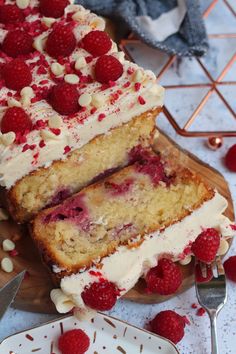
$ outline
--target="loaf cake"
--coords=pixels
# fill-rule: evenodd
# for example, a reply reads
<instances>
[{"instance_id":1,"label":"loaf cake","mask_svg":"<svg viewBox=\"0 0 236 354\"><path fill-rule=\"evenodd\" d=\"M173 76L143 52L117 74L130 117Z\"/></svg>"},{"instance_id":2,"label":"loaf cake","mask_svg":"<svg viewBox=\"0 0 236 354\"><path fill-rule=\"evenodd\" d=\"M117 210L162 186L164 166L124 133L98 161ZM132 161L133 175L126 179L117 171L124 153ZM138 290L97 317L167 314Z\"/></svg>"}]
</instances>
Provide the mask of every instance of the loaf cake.
<instances>
[{"instance_id":1,"label":"loaf cake","mask_svg":"<svg viewBox=\"0 0 236 354\"><path fill-rule=\"evenodd\" d=\"M65 312L73 307L77 307L81 313L91 307L97 310L107 310L111 308L98 304L91 306L86 300L86 291L93 288L91 297L97 297L96 284L100 284L104 291L114 294L113 299L123 295L134 286L138 279L151 268L156 266L159 258L166 258L172 261L183 260L191 254L191 246L201 232L205 229L214 228L219 235L219 246L222 238L232 236L233 232L228 219L222 215L227 206L227 201L214 190L210 188L196 175L192 173L187 169L180 167L173 170L169 167L167 162L162 160L160 155L155 154L151 151L139 147L133 149L130 155L133 164L94 184L89 186L65 201L61 205L41 211L32 223L32 236L40 251L44 262L50 270L61 289L52 291L52 298L59 312Z\"/></svg>"},{"instance_id":2,"label":"loaf cake","mask_svg":"<svg viewBox=\"0 0 236 354\"><path fill-rule=\"evenodd\" d=\"M0 119L0 183L7 206L13 218L18 222L24 222L31 219L41 209L56 204L95 180L129 163L128 157L131 150L137 145L148 146L152 140L155 124L155 117L159 112L163 103L163 88L156 84L156 77L151 71L145 70L126 60L123 53L118 51L115 44L104 31L105 23L103 19L69 0L24 0L10 1L1 2L0 11L1 75L0 98L1 102Z\"/></svg>"}]
</instances>

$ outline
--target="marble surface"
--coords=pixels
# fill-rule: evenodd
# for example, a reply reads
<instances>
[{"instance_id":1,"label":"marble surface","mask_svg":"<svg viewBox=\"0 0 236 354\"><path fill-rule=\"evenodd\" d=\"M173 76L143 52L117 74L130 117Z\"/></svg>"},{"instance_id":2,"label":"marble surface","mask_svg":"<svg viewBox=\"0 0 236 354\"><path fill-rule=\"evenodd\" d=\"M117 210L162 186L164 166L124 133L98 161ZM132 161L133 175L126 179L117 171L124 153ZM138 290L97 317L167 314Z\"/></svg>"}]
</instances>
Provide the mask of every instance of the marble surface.
<instances>
[{"instance_id":1,"label":"marble surface","mask_svg":"<svg viewBox=\"0 0 236 354\"><path fill-rule=\"evenodd\" d=\"M142 305L120 300L110 314L138 326L145 327L149 320L157 313L165 309L173 309L183 315L187 315L191 323L186 329L184 339L177 345L181 354L210 354L210 334L209 319L207 315L200 317L196 315L196 310L191 308L191 304L197 303L194 287L183 294L161 304L153 305ZM229 184L236 211L236 174L228 171L225 167L223 162L225 154L230 146L236 143L236 138L230 138L224 139L223 147L215 152L210 150L206 145L206 139L200 138L185 138L177 135L163 114L158 117L158 126L171 136L179 144L190 151L210 165L219 170L225 177ZM219 343L219 353L224 354L235 353L236 343L236 304L235 297L236 285L228 281L228 299L227 303L221 312L218 319ZM181 127L209 88L204 87L188 89L167 89L166 98L167 107L175 117ZM236 121L217 94L213 94L210 101L192 127L193 130L218 129L236 129ZM199 83L210 84L210 80L195 59L183 59L176 62L161 78L160 83L164 85L175 85ZM213 77L217 78L234 53L236 46L236 38L225 39L210 38L210 51L202 60ZM55 318L57 316L31 313L24 312L10 308L0 323L0 340L9 335L19 331ZM223 1L219 0L214 9L205 22L209 34L224 33L232 33L235 28L236 20L225 5ZM168 59L167 55L141 45L137 45L129 48L136 61L144 66L152 69L158 74ZM235 111L235 101L236 85L227 86L221 83L220 90L224 95ZM236 80L236 63L234 63L221 82ZM236 239L235 241L227 257L236 253ZM202 6L206 8L210 1L201 0ZM230 0L231 7L236 8L236 0Z\"/></svg>"}]
</instances>

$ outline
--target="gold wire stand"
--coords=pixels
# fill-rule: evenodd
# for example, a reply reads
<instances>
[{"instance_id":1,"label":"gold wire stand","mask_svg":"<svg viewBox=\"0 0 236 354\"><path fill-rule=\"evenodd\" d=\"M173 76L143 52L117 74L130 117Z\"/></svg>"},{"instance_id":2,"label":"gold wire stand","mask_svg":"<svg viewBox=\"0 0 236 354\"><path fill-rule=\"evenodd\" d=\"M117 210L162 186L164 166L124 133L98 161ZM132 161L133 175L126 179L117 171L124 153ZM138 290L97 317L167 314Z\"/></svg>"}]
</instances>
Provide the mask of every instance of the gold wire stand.
<instances>
[{"instance_id":1,"label":"gold wire stand","mask_svg":"<svg viewBox=\"0 0 236 354\"><path fill-rule=\"evenodd\" d=\"M230 81L222 82L222 80L236 61L236 53L234 53L220 74L215 80L211 75L204 64L199 58L196 58L200 66L207 76L210 82L201 84L197 83L187 85L172 85L164 86L167 90L171 89L192 88L206 87L210 89L200 102L189 118L187 120L182 128L179 125L174 117L167 108L165 104L163 108L163 113L177 133L183 136L190 137L232 137L236 136L236 131L189 131L190 127L197 117L213 93L216 93L225 106L226 110L230 111L230 112L236 121L236 113L219 89L221 85L227 86L236 85L236 81ZM126 45L140 43L140 40L138 39L131 33L127 39L122 39L120 43L120 47L125 53L129 60L134 61ZM177 59L177 55L172 55L167 61L157 76L157 81L159 81L165 73ZM210 34L208 38L236 38L236 33L221 33L219 34ZM213 0L203 14L203 18L206 19L217 4L218 0ZM236 13L227 0L223 0L224 5L230 10L234 17L236 17Z\"/></svg>"}]
</instances>

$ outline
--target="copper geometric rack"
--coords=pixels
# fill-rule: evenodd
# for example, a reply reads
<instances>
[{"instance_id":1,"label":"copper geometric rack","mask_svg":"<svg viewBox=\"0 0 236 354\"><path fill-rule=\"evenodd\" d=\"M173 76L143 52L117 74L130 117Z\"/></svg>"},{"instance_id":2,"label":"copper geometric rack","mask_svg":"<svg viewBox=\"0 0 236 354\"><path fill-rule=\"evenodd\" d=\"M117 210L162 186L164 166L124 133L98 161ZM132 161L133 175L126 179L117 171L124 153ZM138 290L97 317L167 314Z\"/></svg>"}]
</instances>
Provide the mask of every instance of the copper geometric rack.
<instances>
[{"instance_id":1,"label":"copper geometric rack","mask_svg":"<svg viewBox=\"0 0 236 354\"><path fill-rule=\"evenodd\" d=\"M227 63L220 74L217 78L213 78L209 71L204 64L202 59L196 58L202 70L203 70L209 81L208 83L199 83L176 85L164 85L166 90L177 89L199 88L204 87L208 89L207 92L190 116L187 118L183 127L180 126L175 118L165 105L163 108L163 112L166 117L178 134L188 137L232 137L236 136L236 130L222 131L203 131L189 130L190 127L197 118L199 114L205 106L212 94L216 93L227 111L230 113L235 120L235 126L236 124L236 113L224 95L220 91L219 89L222 85L232 87L232 85L236 85L236 72L233 81L222 81L230 69L236 62L236 54L235 52L231 58L227 59ZM140 43L140 40L138 39L131 33L127 39L122 39L120 43L120 47L125 53L129 60L135 61L126 45ZM157 81L159 81L167 71L177 60L177 56L174 55L169 57L160 71L157 75ZM232 38L236 38L236 33L217 33L208 35L209 39L214 38L224 38L228 39ZM206 19L214 8L218 2L218 0L213 0L204 12L202 17ZM235 11L227 0L222 0L222 2L236 19L236 13Z\"/></svg>"}]
</instances>

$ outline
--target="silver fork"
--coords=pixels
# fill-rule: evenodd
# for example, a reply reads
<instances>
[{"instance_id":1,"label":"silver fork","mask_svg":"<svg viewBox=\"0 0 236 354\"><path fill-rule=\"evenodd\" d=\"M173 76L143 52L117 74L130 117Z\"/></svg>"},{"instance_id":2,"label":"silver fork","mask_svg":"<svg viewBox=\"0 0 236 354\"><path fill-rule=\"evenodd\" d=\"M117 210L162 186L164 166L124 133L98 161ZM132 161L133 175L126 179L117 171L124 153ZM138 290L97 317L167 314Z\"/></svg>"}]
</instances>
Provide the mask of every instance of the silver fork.
<instances>
[{"instance_id":1,"label":"silver fork","mask_svg":"<svg viewBox=\"0 0 236 354\"><path fill-rule=\"evenodd\" d=\"M211 280L206 282L197 282L195 279L195 286L198 300L202 307L206 310L209 315L211 324L211 354L218 354L217 335L217 326L216 322L218 314L223 307L227 300L227 294L225 274L221 259L218 255L215 260L212 264L206 264L201 262L196 259L195 264L195 269L198 264L202 275L205 279L207 275L207 271L212 270L213 276Z\"/></svg>"}]
</instances>

